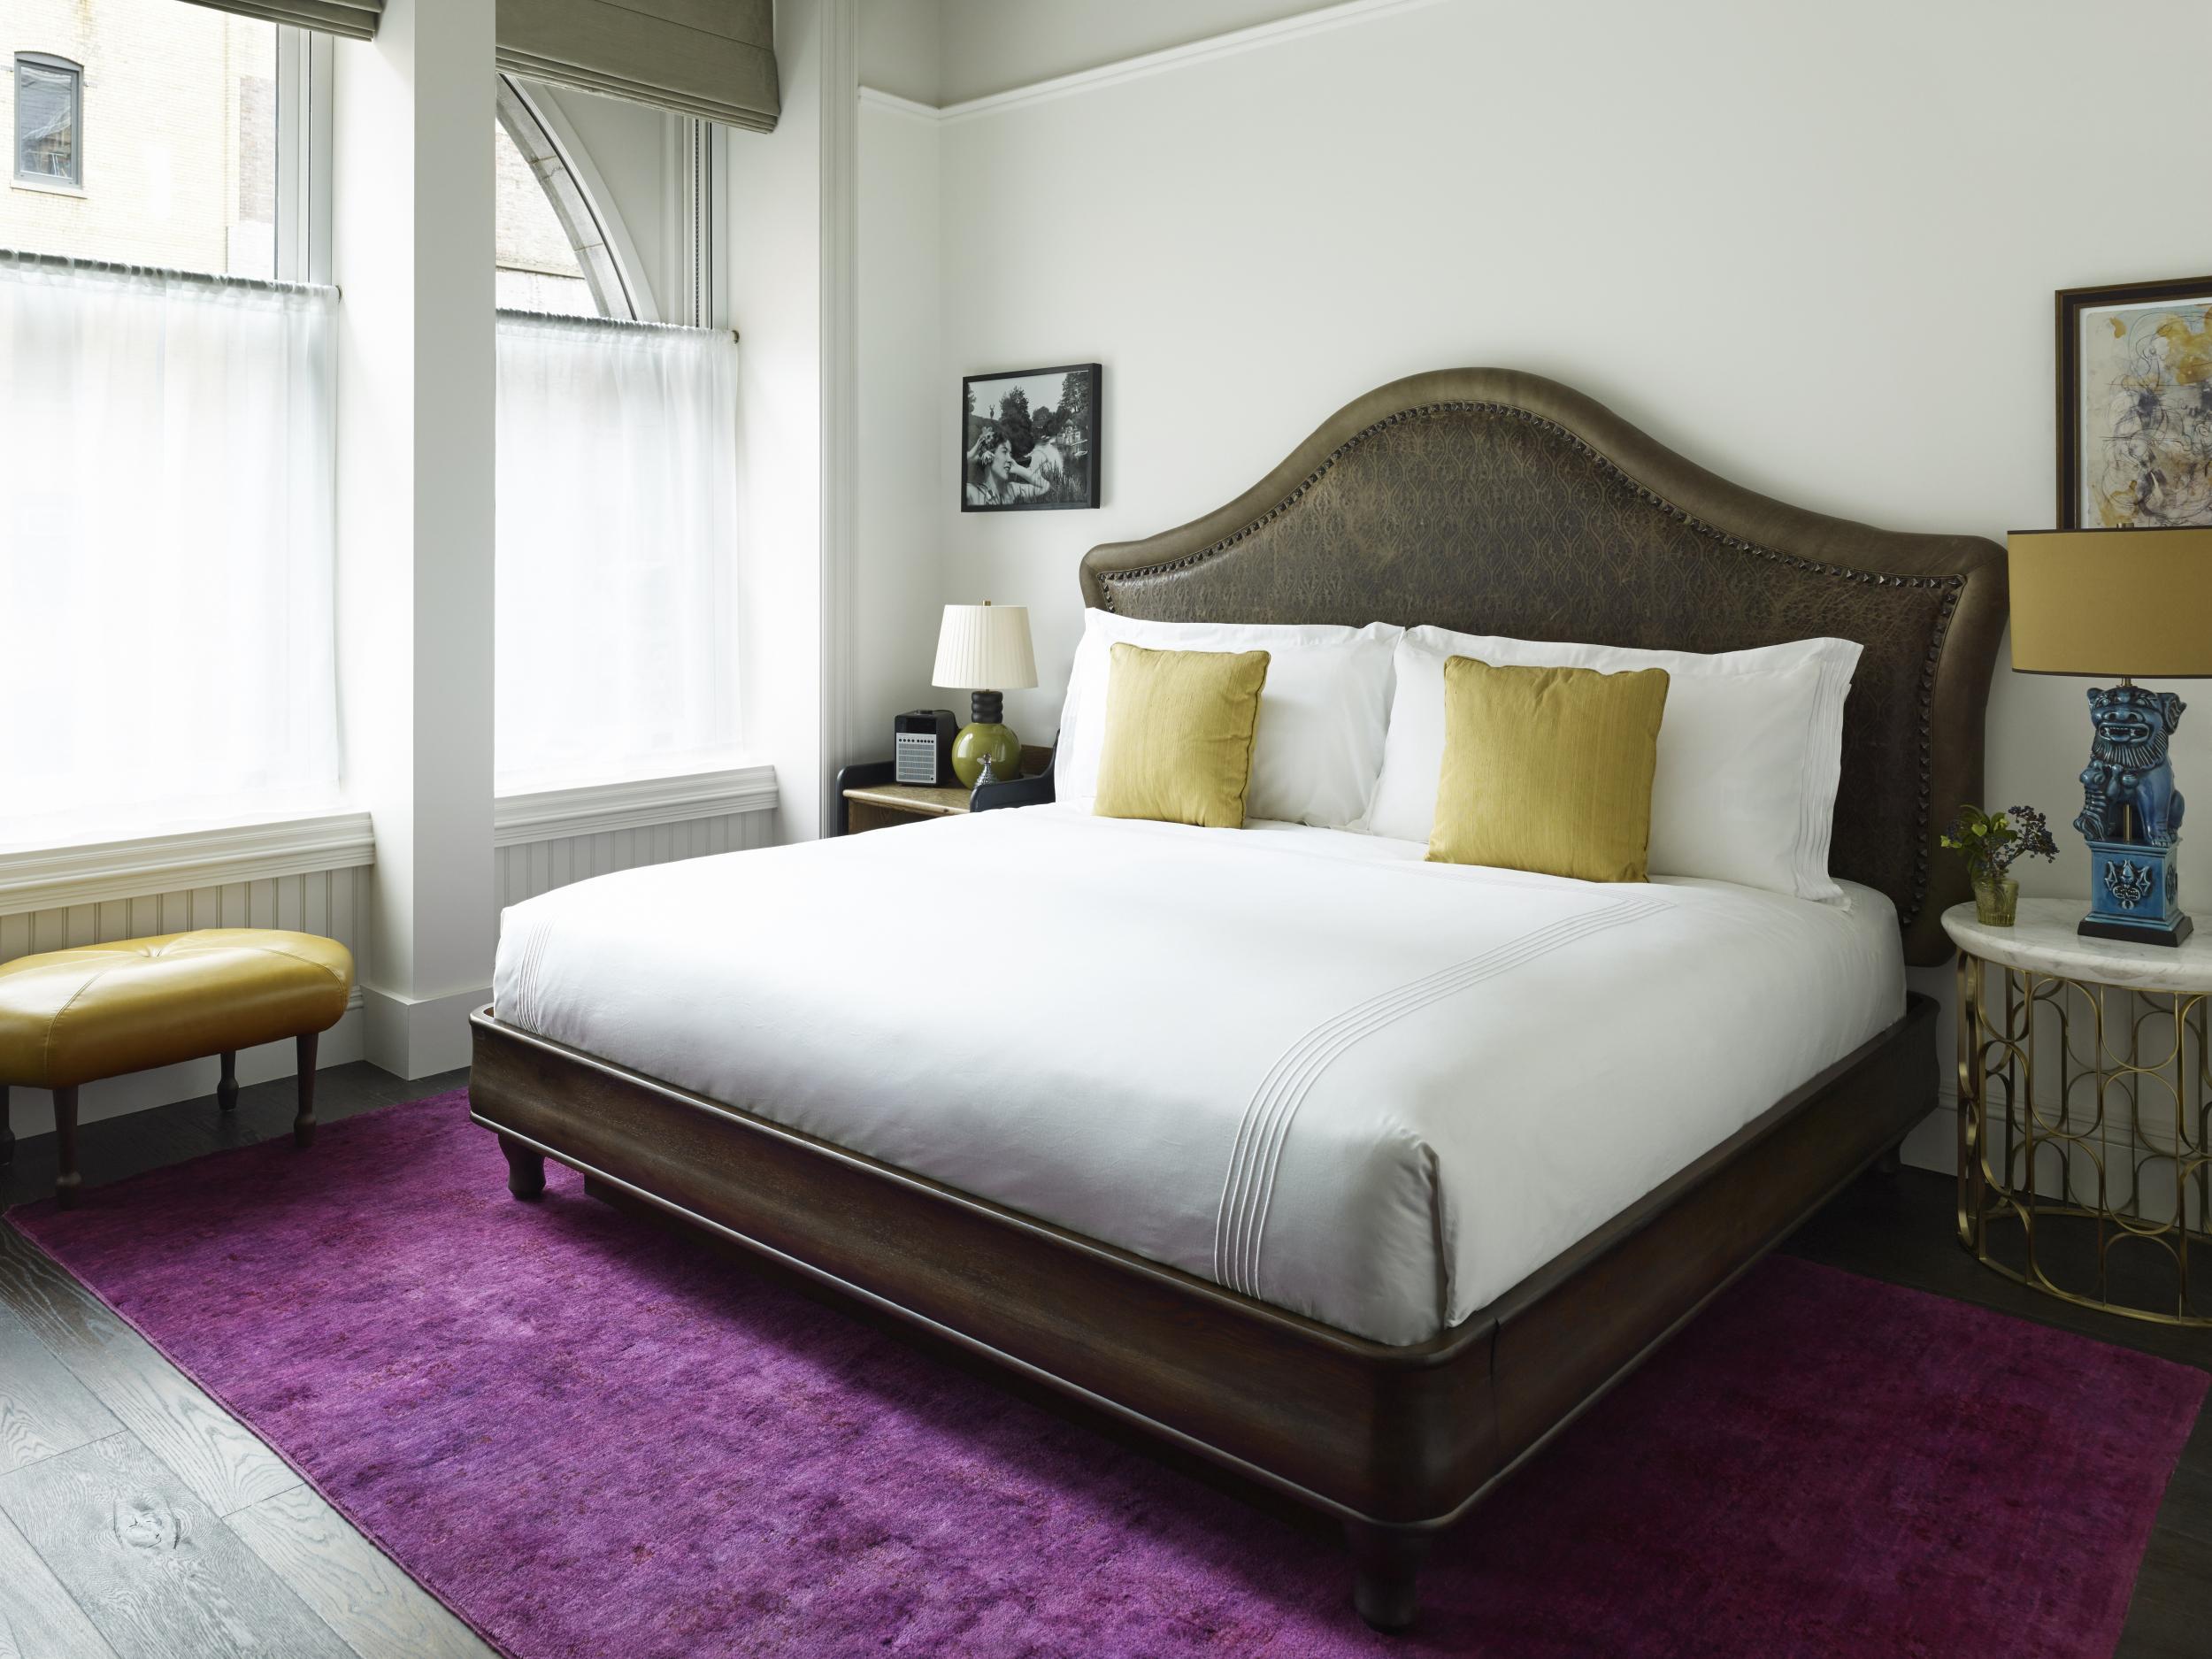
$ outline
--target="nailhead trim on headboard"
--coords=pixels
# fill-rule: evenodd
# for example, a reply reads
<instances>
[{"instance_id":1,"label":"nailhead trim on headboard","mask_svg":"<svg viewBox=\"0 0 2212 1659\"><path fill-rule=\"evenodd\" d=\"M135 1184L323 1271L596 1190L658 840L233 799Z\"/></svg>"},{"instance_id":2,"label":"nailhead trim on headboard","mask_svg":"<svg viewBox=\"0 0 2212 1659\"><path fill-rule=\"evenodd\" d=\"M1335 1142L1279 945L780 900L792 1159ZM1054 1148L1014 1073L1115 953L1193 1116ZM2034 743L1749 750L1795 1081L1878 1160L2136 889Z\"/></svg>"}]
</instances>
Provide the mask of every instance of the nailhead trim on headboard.
<instances>
[{"instance_id":1,"label":"nailhead trim on headboard","mask_svg":"<svg viewBox=\"0 0 2212 1659\"><path fill-rule=\"evenodd\" d=\"M1247 526L1196 552L1166 563L1101 574L1099 580L1110 612L1115 585L1194 568L1243 541L1293 508L1338 461L1379 431L1404 422L1452 413L1517 419L1564 441L1617 484L1724 549L1779 563L1795 571L1878 587L1946 590L1931 637L1920 682L1917 738L1916 841L1910 904L1900 916L1901 926L1909 926L1924 908L1929 879L1930 821L1932 791L1932 700L1937 669L1954 613L1965 586L1964 576L1895 575L1860 571L1784 553L1717 529L1643 485L1575 433L1549 419L1510 404L1485 402L1448 402L1416 406L1383 418L1348 438L1285 498Z\"/></svg>"}]
</instances>

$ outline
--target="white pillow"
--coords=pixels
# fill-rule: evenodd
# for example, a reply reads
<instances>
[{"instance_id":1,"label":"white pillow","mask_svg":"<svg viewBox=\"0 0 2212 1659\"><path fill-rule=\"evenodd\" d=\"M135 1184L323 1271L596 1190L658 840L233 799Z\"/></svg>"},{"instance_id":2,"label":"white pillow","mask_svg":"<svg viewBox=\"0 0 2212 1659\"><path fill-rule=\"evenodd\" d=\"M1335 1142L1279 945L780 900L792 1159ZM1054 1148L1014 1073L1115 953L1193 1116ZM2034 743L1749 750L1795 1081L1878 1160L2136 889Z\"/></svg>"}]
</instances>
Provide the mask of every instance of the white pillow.
<instances>
[{"instance_id":1,"label":"white pillow","mask_svg":"<svg viewBox=\"0 0 2212 1659\"><path fill-rule=\"evenodd\" d=\"M1833 811L1839 780L1844 705L1862 647L1853 641L1821 639L1716 655L1513 640L1424 627L1406 632L1395 649L1395 687L1380 777L1363 829L1379 835L1425 843L1432 828L1444 747L1443 664L1452 656L1469 656L1495 665L1585 666L1607 672L1657 666L1671 678L1658 741L1652 800L1648 865L1651 874L1706 877L1822 901L1844 896L1827 872Z\"/></svg>"},{"instance_id":2,"label":"white pillow","mask_svg":"<svg viewBox=\"0 0 2212 1659\"><path fill-rule=\"evenodd\" d=\"M1056 799L1088 809L1096 795L1111 647L1124 641L1151 649L1222 651L1269 650L1271 658L1261 699L1247 803L1247 816L1344 829L1364 816L1381 765L1394 647L1402 630L1381 623L1365 626L1186 624L1136 620L1091 608L1074 660L1055 758Z\"/></svg>"}]
</instances>

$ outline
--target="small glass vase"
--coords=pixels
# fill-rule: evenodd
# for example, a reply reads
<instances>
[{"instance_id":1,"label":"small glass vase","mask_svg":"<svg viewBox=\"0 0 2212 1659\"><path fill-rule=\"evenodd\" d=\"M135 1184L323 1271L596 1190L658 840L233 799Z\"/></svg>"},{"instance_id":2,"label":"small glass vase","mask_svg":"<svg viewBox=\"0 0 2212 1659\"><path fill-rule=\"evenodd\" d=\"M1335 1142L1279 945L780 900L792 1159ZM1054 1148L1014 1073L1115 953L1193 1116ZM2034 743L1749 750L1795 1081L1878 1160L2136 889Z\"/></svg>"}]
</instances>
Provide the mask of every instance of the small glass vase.
<instances>
[{"instance_id":1,"label":"small glass vase","mask_svg":"<svg viewBox=\"0 0 2212 1659\"><path fill-rule=\"evenodd\" d=\"M1986 926L2010 927L2016 924L2020 885L2016 878L2003 877L1977 879L1972 883L1978 923Z\"/></svg>"}]
</instances>

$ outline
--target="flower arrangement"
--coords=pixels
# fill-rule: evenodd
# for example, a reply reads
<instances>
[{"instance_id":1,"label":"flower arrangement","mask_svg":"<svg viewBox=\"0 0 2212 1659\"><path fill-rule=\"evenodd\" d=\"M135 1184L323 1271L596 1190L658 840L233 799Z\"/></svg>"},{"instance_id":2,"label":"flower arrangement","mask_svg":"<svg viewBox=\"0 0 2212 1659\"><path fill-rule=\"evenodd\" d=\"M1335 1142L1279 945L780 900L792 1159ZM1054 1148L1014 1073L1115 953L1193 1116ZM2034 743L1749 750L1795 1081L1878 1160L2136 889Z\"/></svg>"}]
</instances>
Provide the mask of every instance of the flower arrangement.
<instances>
[{"instance_id":1,"label":"flower arrangement","mask_svg":"<svg viewBox=\"0 0 2212 1659\"><path fill-rule=\"evenodd\" d=\"M1949 829L1939 837L1942 847L1960 853L1975 890L1978 918L1987 925L2011 926L2016 914L2018 885L2009 870L2023 856L2055 859L2057 849L2045 815L2030 807L2016 805L1992 813L1972 804L1962 804Z\"/></svg>"}]
</instances>

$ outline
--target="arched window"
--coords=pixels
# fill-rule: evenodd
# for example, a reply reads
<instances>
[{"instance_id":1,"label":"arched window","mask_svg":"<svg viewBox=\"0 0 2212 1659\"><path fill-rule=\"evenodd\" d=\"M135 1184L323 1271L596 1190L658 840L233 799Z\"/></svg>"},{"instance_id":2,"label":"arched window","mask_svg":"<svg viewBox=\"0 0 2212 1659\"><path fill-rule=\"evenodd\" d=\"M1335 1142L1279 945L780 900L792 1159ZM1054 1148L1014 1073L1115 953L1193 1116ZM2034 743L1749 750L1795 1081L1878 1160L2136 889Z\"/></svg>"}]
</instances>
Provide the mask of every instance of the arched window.
<instances>
[{"instance_id":1,"label":"arched window","mask_svg":"<svg viewBox=\"0 0 2212 1659\"><path fill-rule=\"evenodd\" d=\"M511 75L498 77L495 142L496 164L495 254L498 305L503 309L640 320L645 311L614 253L608 217L612 211L594 203L528 90Z\"/></svg>"}]
</instances>

